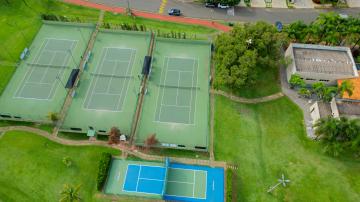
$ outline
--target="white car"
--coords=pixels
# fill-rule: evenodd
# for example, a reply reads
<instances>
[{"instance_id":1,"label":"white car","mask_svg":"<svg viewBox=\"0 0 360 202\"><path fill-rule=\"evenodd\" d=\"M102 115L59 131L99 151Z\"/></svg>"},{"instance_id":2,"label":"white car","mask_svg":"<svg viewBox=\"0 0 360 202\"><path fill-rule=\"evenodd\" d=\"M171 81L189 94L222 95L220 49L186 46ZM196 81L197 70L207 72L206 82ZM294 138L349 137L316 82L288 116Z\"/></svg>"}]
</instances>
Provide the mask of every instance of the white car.
<instances>
[{"instance_id":1,"label":"white car","mask_svg":"<svg viewBox=\"0 0 360 202\"><path fill-rule=\"evenodd\" d=\"M219 3L217 7L222 9L226 9L231 7L230 6L226 4L223 4Z\"/></svg>"}]
</instances>

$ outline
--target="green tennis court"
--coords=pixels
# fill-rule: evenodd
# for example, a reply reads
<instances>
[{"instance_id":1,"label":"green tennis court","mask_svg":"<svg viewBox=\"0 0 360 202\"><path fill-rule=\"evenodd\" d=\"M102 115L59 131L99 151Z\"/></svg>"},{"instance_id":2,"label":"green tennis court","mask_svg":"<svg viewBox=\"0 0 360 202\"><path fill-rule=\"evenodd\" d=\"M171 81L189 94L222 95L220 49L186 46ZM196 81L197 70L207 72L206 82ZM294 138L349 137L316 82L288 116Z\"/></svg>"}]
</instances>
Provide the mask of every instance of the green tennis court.
<instances>
[{"instance_id":1,"label":"green tennis court","mask_svg":"<svg viewBox=\"0 0 360 202\"><path fill-rule=\"evenodd\" d=\"M47 100L52 99L58 87L59 83L58 79L63 78L64 74L66 68L69 68L69 61L73 50L77 44L76 40L61 39L51 38L46 38L43 42L43 44L32 62L27 64L29 68L22 82L17 91L15 96L16 98L33 99L42 99Z\"/></svg>"},{"instance_id":2,"label":"green tennis court","mask_svg":"<svg viewBox=\"0 0 360 202\"><path fill-rule=\"evenodd\" d=\"M196 99L197 83L197 78L198 60L194 58L165 57L164 63L164 67L161 74L160 83L160 91L156 111L156 116L155 120L161 122L171 122L187 124L194 124L194 116Z\"/></svg>"},{"instance_id":3,"label":"green tennis court","mask_svg":"<svg viewBox=\"0 0 360 202\"><path fill-rule=\"evenodd\" d=\"M47 116L51 112L58 113L62 107L68 91L63 87L67 82L72 69L77 68L84 52L91 34L95 27L91 24L68 23L58 22L49 22L45 21L28 49L29 50L27 56L21 60L16 70L6 88L0 97L0 118L8 119L32 121L51 122Z\"/></svg>"},{"instance_id":4,"label":"green tennis court","mask_svg":"<svg viewBox=\"0 0 360 202\"><path fill-rule=\"evenodd\" d=\"M166 196L171 196L191 198L202 199L206 199L206 193L207 175L207 171L202 170L198 170L178 168L169 168L167 183L166 192Z\"/></svg>"},{"instance_id":5,"label":"green tennis court","mask_svg":"<svg viewBox=\"0 0 360 202\"><path fill-rule=\"evenodd\" d=\"M93 129L99 133L105 133L112 127L118 127L122 133L129 135L131 131L131 125L134 117L141 79L140 78L143 62L150 44L150 33L141 32L102 30L98 34L95 41L88 64L82 74L71 104L61 129L63 131L86 133L89 129Z\"/></svg>"},{"instance_id":6,"label":"green tennis court","mask_svg":"<svg viewBox=\"0 0 360 202\"><path fill-rule=\"evenodd\" d=\"M94 73L91 73L92 79L89 90L85 99L84 106L87 109L102 110L117 111L121 111L129 88L130 79L133 79L132 70L133 68L134 58L136 54L136 50L132 49L128 49L113 47L103 47L100 63Z\"/></svg>"},{"instance_id":7,"label":"green tennis court","mask_svg":"<svg viewBox=\"0 0 360 202\"><path fill-rule=\"evenodd\" d=\"M209 80L211 51L210 42L204 41L179 40L171 39L157 38L155 44L152 65L140 119L140 123L137 130L135 140L136 144L143 145L149 134L155 133L159 142L158 146L186 149L192 149L207 150L208 146L209 122Z\"/></svg>"}]
</instances>

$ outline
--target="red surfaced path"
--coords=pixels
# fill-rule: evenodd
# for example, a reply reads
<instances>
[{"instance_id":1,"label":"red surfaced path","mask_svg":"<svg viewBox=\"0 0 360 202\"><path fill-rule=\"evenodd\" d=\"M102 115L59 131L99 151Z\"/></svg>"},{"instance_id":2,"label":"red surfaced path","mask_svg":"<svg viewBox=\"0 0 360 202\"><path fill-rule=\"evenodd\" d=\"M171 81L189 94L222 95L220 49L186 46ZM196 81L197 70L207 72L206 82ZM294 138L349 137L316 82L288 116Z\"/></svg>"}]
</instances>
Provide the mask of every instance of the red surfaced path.
<instances>
[{"instance_id":1,"label":"red surfaced path","mask_svg":"<svg viewBox=\"0 0 360 202\"><path fill-rule=\"evenodd\" d=\"M141 11L133 10L132 8L132 13L135 17L136 16L164 21L174 22L181 23L199 25L204 26L222 31L226 32L231 30L231 27L215 22L210 21L206 20L191 18L183 17L167 16L154 13L152 13ZM120 7L112 7L100 4L90 2L83 0L63 0L68 3L69 3L98 9L117 13L125 13L127 9Z\"/></svg>"}]
</instances>

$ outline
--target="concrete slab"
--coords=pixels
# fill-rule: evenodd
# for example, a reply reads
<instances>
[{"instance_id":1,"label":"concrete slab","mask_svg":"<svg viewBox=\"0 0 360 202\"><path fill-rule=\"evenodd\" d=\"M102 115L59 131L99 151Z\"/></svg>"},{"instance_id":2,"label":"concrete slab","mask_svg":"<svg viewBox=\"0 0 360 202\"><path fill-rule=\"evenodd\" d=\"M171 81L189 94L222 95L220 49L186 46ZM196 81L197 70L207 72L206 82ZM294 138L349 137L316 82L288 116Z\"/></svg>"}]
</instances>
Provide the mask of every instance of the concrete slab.
<instances>
[{"instance_id":1,"label":"concrete slab","mask_svg":"<svg viewBox=\"0 0 360 202\"><path fill-rule=\"evenodd\" d=\"M313 4L312 0L295 0L294 3L294 7L297 8L314 8L314 2Z\"/></svg>"},{"instance_id":2,"label":"concrete slab","mask_svg":"<svg viewBox=\"0 0 360 202\"><path fill-rule=\"evenodd\" d=\"M349 7L357 7L355 8L360 7L360 0L347 0L347 3Z\"/></svg>"},{"instance_id":3,"label":"concrete slab","mask_svg":"<svg viewBox=\"0 0 360 202\"><path fill-rule=\"evenodd\" d=\"M272 0L272 8L287 8L286 0Z\"/></svg>"},{"instance_id":4,"label":"concrete slab","mask_svg":"<svg viewBox=\"0 0 360 202\"><path fill-rule=\"evenodd\" d=\"M252 0L251 3L251 7L258 7L265 8L266 6L265 1L263 0Z\"/></svg>"}]
</instances>

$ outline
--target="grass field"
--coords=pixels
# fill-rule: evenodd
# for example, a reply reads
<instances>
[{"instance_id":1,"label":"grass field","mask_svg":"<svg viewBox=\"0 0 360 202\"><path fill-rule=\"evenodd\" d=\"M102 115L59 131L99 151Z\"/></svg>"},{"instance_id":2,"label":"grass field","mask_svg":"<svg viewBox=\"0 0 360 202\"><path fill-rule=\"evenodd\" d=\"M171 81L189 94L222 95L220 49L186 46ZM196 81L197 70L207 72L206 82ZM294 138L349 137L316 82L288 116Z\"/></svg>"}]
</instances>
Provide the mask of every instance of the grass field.
<instances>
[{"instance_id":1,"label":"grass field","mask_svg":"<svg viewBox=\"0 0 360 202\"><path fill-rule=\"evenodd\" d=\"M302 118L302 113L288 98L283 98L270 102L257 105L248 105L235 103L221 96L216 96L215 131L216 135L215 142L215 159L224 160L238 165L239 169L235 172L238 177L234 180L238 183L232 190L238 193L237 201L310 201L314 202L335 201L360 201L360 161L355 159L337 159L327 156L321 152L321 145L306 138ZM291 181L290 186L285 188L280 187L271 194L265 192L270 186L275 184L283 172Z\"/></svg>"},{"instance_id":2,"label":"grass field","mask_svg":"<svg viewBox=\"0 0 360 202\"><path fill-rule=\"evenodd\" d=\"M244 87L234 91L224 86L219 87L219 89L224 90L228 92L231 92L236 95L241 97L250 98L255 98L267 96L281 91L280 87L279 74L278 69L266 69L263 71L259 72L258 78L255 85Z\"/></svg>"},{"instance_id":3,"label":"grass field","mask_svg":"<svg viewBox=\"0 0 360 202\"><path fill-rule=\"evenodd\" d=\"M96 190L96 180L98 160L102 152L109 152L118 155L119 151L98 147L73 147L63 146L36 135L23 132L9 132L3 135L0 140L0 172L2 173L0 176L0 198L4 201L58 201L63 184L67 183L72 184L82 184L81 195L84 201L92 201ZM73 166L69 168L62 163L62 158L68 156L73 162Z\"/></svg>"}]
</instances>

